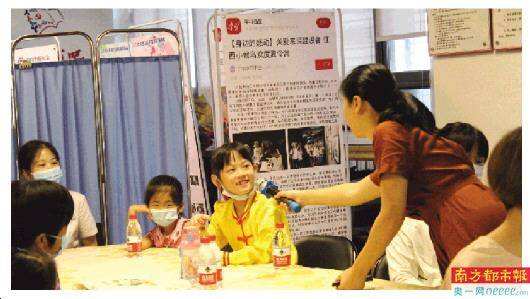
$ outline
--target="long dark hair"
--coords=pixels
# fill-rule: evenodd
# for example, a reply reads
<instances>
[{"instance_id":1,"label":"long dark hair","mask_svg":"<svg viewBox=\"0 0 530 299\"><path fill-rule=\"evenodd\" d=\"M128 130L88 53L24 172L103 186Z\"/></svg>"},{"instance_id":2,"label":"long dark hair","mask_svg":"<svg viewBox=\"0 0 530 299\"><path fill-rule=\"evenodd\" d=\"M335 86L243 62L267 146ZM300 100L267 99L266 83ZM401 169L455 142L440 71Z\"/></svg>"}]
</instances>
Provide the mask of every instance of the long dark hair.
<instances>
[{"instance_id":1,"label":"long dark hair","mask_svg":"<svg viewBox=\"0 0 530 299\"><path fill-rule=\"evenodd\" d=\"M432 134L433 130L432 126L426 126L425 121L418 119L419 115L412 106L408 104L405 94L397 88L397 84L392 74L384 65L375 63L371 64L361 65L355 68L342 82L340 88L340 92L345 96L349 103L352 103L354 96L358 96L363 100L368 101L374 110L379 113L380 117L379 122L389 120L395 121L408 128L416 126L425 131Z\"/></svg>"}]
</instances>

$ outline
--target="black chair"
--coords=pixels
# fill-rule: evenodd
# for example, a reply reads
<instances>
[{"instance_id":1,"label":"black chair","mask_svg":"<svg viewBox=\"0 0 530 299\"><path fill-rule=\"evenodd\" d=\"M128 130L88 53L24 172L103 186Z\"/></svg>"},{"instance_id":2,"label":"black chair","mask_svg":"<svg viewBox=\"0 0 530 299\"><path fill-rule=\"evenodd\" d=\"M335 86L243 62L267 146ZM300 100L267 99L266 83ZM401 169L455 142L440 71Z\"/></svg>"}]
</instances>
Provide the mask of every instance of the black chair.
<instances>
[{"instance_id":1,"label":"black chair","mask_svg":"<svg viewBox=\"0 0 530 299\"><path fill-rule=\"evenodd\" d=\"M355 251L352 246L352 244L346 237L332 236L313 235L305 237L296 243L296 247L298 254L298 264L307 267L317 267L321 268L343 270L349 268L353 263L355 256Z\"/></svg>"},{"instance_id":2,"label":"black chair","mask_svg":"<svg viewBox=\"0 0 530 299\"><path fill-rule=\"evenodd\" d=\"M96 228L97 226L98 231L96 235L96 238L98 246L102 246L106 245L105 242L104 234L103 229L102 223L96 223Z\"/></svg>"},{"instance_id":3,"label":"black chair","mask_svg":"<svg viewBox=\"0 0 530 299\"><path fill-rule=\"evenodd\" d=\"M386 257L386 255L383 255L378 261L374 267L373 272L373 278L388 280L390 280L389 274L388 263Z\"/></svg>"}]
</instances>

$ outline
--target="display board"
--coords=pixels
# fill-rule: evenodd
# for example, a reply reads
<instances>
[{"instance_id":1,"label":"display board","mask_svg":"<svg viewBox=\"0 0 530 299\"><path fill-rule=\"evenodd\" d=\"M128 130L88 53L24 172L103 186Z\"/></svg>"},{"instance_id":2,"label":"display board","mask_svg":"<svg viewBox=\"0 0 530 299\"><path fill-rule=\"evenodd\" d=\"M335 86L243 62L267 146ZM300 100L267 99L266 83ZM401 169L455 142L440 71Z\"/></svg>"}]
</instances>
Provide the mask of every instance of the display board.
<instances>
[{"instance_id":1,"label":"display board","mask_svg":"<svg viewBox=\"0 0 530 299\"><path fill-rule=\"evenodd\" d=\"M346 157L342 127L341 103L337 93L343 71L338 30L341 26L336 11L321 12L282 12L278 13L262 12L217 15L217 25L211 37L216 46L213 57L214 83L215 111L217 123L216 140L225 140L224 133L231 140L247 144L253 152L253 162L258 168L258 176L274 181L281 189L308 189L332 186L348 181ZM294 240L312 234L345 236L351 238L350 209L345 207L305 207L300 214L289 214Z\"/></svg>"}]
</instances>

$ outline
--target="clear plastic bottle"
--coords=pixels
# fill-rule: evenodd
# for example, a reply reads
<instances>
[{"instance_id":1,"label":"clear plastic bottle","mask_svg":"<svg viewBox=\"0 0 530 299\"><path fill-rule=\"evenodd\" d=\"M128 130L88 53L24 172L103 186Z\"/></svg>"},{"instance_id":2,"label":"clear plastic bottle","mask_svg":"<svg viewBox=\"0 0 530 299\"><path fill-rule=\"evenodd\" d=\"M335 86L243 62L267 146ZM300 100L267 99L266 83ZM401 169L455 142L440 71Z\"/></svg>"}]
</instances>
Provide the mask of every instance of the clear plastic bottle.
<instances>
[{"instance_id":1,"label":"clear plastic bottle","mask_svg":"<svg viewBox=\"0 0 530 299\"><path fill-rule=\"evenodd\" d=\"M217 288L217 278L216 280L217 273L217 269L215 255L212 251L210 245L210 237L201 237L201 244L199 249L198 268L198 276L199 288L207 290L212 290Z\"/></svg>"},{"instance_id":2,"label":"clear plastic bottle","mask_svg":"<svg viewBox=\"0 0 530 299\"><path fill-rule=\"evenodd\" d=\"M190 281L191 286L194 287L196 283L197 276L198 258L198 254L200 243L199 235L199 231L197 227L193 226L188 226L183 228L182 235L182 239L179 248L180 259L181 265L180 278Z\"/></svg>"},{"instance_id":3,"label":"clear plastic bottle","mask_svg":"<svg viewBox=\"0 0 530 299\"><path fill-rule=\"evenodd\" d=\"M134 213L133 215L129 215L128 219L127 232L126 239L127 237L127 247L129 257L139 256L141 252L142 248L142 231L139 222L137 221L137 217Z\"/></svg>"},{"instance_id":4,"label":"clear plastic bottle","mask_svg":"<svg viewBox=\"0 0 530 299\"><path fill-rule=\"evenodd\" d=\"M283 223L277 223L273 241L272 255L273 265L276 269L285 269L291 265L291 251L290 253L291 246L291 242L289 237L285 230Z\"/></svg>"},{"instance_id":5,"label":"clear plastic bottle","mask_svg":"<svg viewBox=\"0 0 530 299\"><path fill-rule=\"evenodd\" d=\"M211 250L213 253L215 257L216 265L216 274L217 286L218 288L222 288L222 282L223 278L222 271L222 253L218 247L216 243L216 237L217 236L214 235L210 236L210 244Z\"/></svg>"}]
</instances>

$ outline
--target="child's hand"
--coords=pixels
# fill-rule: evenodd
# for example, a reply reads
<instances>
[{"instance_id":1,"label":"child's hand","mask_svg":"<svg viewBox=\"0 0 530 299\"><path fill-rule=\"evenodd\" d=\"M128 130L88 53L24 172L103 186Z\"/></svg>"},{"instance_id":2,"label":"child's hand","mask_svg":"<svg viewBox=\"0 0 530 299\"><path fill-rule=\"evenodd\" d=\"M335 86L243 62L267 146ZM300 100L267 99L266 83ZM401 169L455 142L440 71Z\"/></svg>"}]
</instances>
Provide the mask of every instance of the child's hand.
<instances>
[{"instance_id":1,"label":"child's hand","mask_svg":"<svg viewBox=\"0 0 530 299\"><path fill-rule=\"evenodd\" d=\"M146 213L148 219L152 219L152 215L150 209L145 205L132 205L129 207L128 214L129 215L135 215L138 213Z\"/></svg>"},{"instance_id":2,"label":"child's hand","mask_svg":"<svg viewBox=\"0 0 530 299\"><path fill-rule=\"evenodd\" d=\"M193 226L197 226L200 229L205 229L207 224L210 217L209 215L203 214L197 214L191 217L189 224Z\"/></svg>"}]
</instances>

